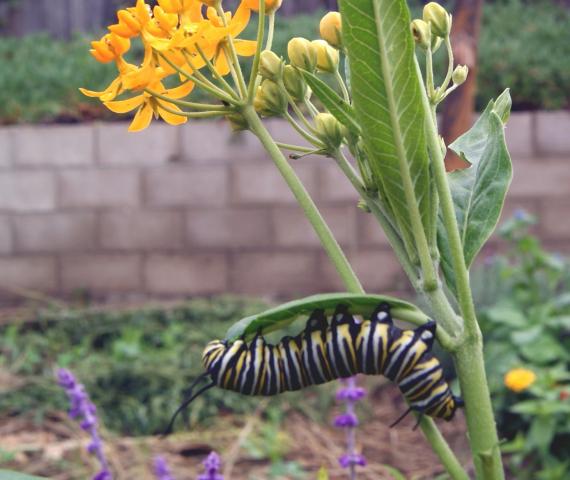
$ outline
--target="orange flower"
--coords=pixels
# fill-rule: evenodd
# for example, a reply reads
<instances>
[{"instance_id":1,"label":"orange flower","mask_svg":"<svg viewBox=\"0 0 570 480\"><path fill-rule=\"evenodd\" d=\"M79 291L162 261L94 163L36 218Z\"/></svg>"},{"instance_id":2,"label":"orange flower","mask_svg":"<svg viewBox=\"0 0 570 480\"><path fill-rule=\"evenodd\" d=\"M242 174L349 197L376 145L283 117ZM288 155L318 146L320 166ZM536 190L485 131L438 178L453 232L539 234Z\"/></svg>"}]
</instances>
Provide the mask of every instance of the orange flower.
<instances>
[{"instance_id":1,"label":"orange flower","mask_svg":"<svg viewBox=\"0 0 570 480\"><path fill-rule=\"evenodd\" d=\"M536 380L536 375L533 371L523 368L515 368L517 369L512 369L505 375L504 380L505 385L511 390L517 393L519 393L525 390L531 386Z\"/></svg>"},{"instance_id":2,"label":"orange flower","mask_svg":"<svg viewBox=\"0 0 570 480\"><path fill-rule=\"evenodd\" d=\"M113 33L110 33L103 36L100 40L91 42L92 48L90 52L96 60L102 63L108 63L121 57L130 47L130 40L119 36Z\"/></svg>"},{"instance_id":3,"label":"orange flower","mask_svg":"<svg viewBox=\"0 0 570 480\"><path fill-rule=\"evenodd\" d=\"M283 0L265 0L265 13L269 14L274 12L280 8ZM256 12L259 11L259 0L244 0L245 5L252 10Z\"/></svg>"},{"instance_id":4,"label":"orange flower","mask_svg":"<svg viewBox=\"0 0 570 480\"><path fill-rule=\"evenodd\" d=\"M207 9L207 17L213 25L219 28L223 28L227 25L227 35L233 39L233 43L237 54L243 56L251 56L255 54L257 42L253 41L239 39L235 39L245 28L249 21L251 14L251 10L243 0L233 16L230 12L225 12L225 22L217 13L215 9L211 7ZM214 66L216 71L223 76L227 75L230 71L229 61L226 55L225 48L227 40L222 40L218 45L214 60Z\"/></svg>"},{"instance_id":5,"label":"orange flower","mask_svg":"<svg viewBox=\"0 0 570 480\"><path fill-rule=\"evenodd\" d=\"M124 9L117 12L118 22L119 23L109 26L110 31L122 37L129 38L138 36L143 28L151 20L151 12L149 6L142 0L137 0L136 6L131 8Z\"/></svg>"}]
</instances>

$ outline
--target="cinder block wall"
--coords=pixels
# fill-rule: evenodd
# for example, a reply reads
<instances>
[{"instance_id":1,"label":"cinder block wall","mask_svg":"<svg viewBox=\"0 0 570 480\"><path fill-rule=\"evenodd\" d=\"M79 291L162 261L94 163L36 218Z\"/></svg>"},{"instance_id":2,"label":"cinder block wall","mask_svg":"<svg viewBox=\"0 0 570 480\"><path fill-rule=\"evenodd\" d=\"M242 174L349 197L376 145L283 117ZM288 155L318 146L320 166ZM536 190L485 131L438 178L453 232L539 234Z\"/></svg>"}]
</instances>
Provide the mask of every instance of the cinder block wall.
<instances>
[{"instance_id":1,"label":"cinder block wall","mask_svg":"<svg viewBox=\"0 0 570 480\"><path fill-rule=\"evenodd\" d=\"M250 133L232 135L224 122L194 122L179 129L157 124L141 134L128 134L124 123L101 123L72 126L17 126L0 128L0 296L4 299L18 298L22 291L35 290L52 295L68 295L80 289L101 297L137 295L169 297L227 292L248 294L295 295L342 288L310 228L276 169ZM570 112L513 114L506 133L515 164L515 177L505 215L520 207L541 215L537 232L550 247L567 253L570 249ZM399 268L373 218L356 208L357 197L331 160L310 157L292 163L317 202L369 291L395 292L407 288ZM269 121L269 128L280 141L299 143L297 136L282 121Z\"/></svg>"}]
</instances>

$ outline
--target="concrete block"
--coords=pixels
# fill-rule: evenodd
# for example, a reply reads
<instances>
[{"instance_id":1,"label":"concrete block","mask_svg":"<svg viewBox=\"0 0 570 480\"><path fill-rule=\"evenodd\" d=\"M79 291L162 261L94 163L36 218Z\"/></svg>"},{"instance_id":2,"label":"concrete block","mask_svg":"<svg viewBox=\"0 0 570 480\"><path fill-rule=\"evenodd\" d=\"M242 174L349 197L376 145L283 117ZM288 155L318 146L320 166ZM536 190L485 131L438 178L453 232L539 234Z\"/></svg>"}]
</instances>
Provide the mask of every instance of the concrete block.
<instances>
[{"instance_id":1,"label":"concrete block","mask_svg":"<svg viewBox=\"0 0 570 480\"><path fill-rule=\"evenodd\" d=\"M554 240L568 240L570 237L570 197L564 199L548 200L543 202L541 210L542 214L541 219L543 236L547 239Z\"/></svg>"},{"instance_id":2,"label":"concrete block","mask_svg":"<svg viewBox=\"0 0 570 480\"><path fill-rule=\"evenodd\" d=\"M522 163L515 169L513 181L510 191L510 195L517 197L523 197L534 198L543 196L546 197L565 197L569 195L570 175L570 169L566 160L558 160L546 161L545 160L532 162Z\"/></svg>"},{"instance_id":3,"label":"concrete block","mask_svg":"<svg viewBox=\"0 0 570 480\"><path fill-rule=\"evenodd\" d=\"M227 279L227 263L226 256L222 254L188 255L170 255L156 254L149 257L145 264L144 274L147 291L152 294L165 295L191 295L221 293L226 291Z\"/></svg>"},{"instance_id":4,"label":"concrete block","mask_svg":"<svg viewBox=\"0 0 570 480\"><path fill-rule=\"evenodd\" d=\"M138 291L142 290L141 259L138 255L106 254L92 254L88 255L74 255L64 256L61 260L61 273L64 292L71 292L80 289L86 289L93 292L102 293L110 293L130 291Z\"/></svg>"},{"instance_id":5,"label":"concrete block","mask_svg":"<svg viewBox=\"0 0 570 480\"><path fill-rule=\"evenodd\" d=\"M358 237L358 244L369 247L388 247L389 242L382 228L374 216L359 209L356 212L358 228L357 227Z\"/></svg>"},{"instance_id":6,"label":"concrete block","mask_svg":"<svg viewBox=\"0 0 570 480\"><path fill-rule=\"evenodd\" d=\"M320 171L320 186L322 199L327 202L342 203L351 203L356 207L359 199L359 195L337 165L331 162L329 165L321 166Z\"/></svg>"},{"instance_id":7,"label":"concrete block","mask_svg":"<svg viewBox=\"0 0 570 480\"><path fill-rule=\"evenodd\" d=\"M19 296L19 290L33 290L46 293L54 293L57 289L57 271L55 258L44 256L19 256L10 258L0 257L0 296Z\"/></svg>"},{"instance_id":8,"label":"concrete block","mask_svg":"<svg viewBox=\"0 0 570 480\"><path fill-rule=\"evenodd\" d=\"M534 156L535 152L534 137L534 130L533 119L534 113L530 112L513 112L510 117L505 129L505 137L509 151L512 157L522 159Z\"/></svg>"},{"instance_id":9,"label":"concrete block","mask_svg":"<svg viewBox=\"0 0 570 480\"><path fill-rule=\"evenodd\" d=\"M86 208L101 207L125 207L134 206L139 203L140 181L138 172L133 170L114 169L102 170L88 169L90 170L67 170L59 173L59 195L61 206L66 207Z\"/></svg>"},{"instance_id":10,"label":"concrete block","mask_svg":"<svg viewBox=\"0 0 570 480\"><path fill-rule=\"evenodd\" d=\"M540 155L561 156L570 156L570 111L558 111L556 112L536 112L536 126L537 150Z\"/></svg>"},{"instance_id":11,"label":"concrete block","mask_svg":"<svg viewBox=\"0 0 570 480\"><path fill-rule=\"evenodd\" d=\"M231 291L242 294L267 295L302 295L319 291L319 277L317 269L318 263L318 253L296 253L272 252L270 253L245 253L237 255L233 258L231 278Z\"/></svg>"},{"instance_id":12,"label":"concrete block","mask_svg":"<svg viewBox=\"0 0 570 480\"><path fill-rule=\"evenodd\" d=\"M271 239L271 225L268 210L260 208L229 208L224 209L209 209L201 211L192 211L187 214L186 230L188 242L191 247L212 248L226 248L230 249L241 248L257 248L270 245Z\"/></svg>"},{"instance_id":13,"label":"concrete block","mask_svg":"<svg viewBox=\"0 0 570 480\"><path fill-rule=\"evenodd\" d=\"M15 247L18 252L54 252L87 251L96 247L96 216L92 213L54 213L50 214L38 214L14 217L15 235Z\"/></svg>"},{"instance_id":14,"label":"concrete block","mask_svg":"<svg viewBox=\"0 0 570 480\"><path fill-rule=\"evenodd\" d=\"M0 168L3 169L10 167L13 163L14 151L13 138L14 134L13 133L16 127L0 127Z\"/></svg>"},{"instance_id":15,"label":"concrete block","mask_svg":"<svg viewBox=\"0 0 570 480\"><path fill-rule=\"evenodd\" d=\"M56 200L56 186L55 177L50 173L46 172L12 171L13 172L0 173L0 210L4 210L20 212L48 211L55 208Z\"/></svg>"},{"instance_id":16,"label":"concrete block","mask_svg":"<svg viewBox=\"0 0 570 480\"><path fill-rule=\"evenodd\" d=\"M124 123L101 123L97 127L98 163L115 166L162 165L174 160L178 154L178 131L175 127L161 123L154 123L148 128L141 132L128 132L128 125Z\"/></svg>"},{"instance_id":17,"label":"concrete block","mask_svg":"<svg viewBox=\"0 0 570 480\"><path fill-rule=\"evenodd\" d=\"M232 169L232 177L234 199L236 203L247 204L290 203L294 203L295 199L289 188L277 169L272 163L267 162L265 163L246 163L238 165L234 165ZM316 169L311 165L305 164L303 165L297 165L295 169L301 180L309 192L315 192L317 183Z\"/></svg>"},{"instance_id":18,"label":"concrete block","mask_svg":"<svg viewBox=\"0 0 570 480\"><path fill-rule=\"evenodd\" d=\"M13 129L14 152L17 165L28 166L52 166L56 167L67 166L83 166L93 164L94 144L94 134L93 125L60 125L38 126L22 126Z\"/></svg>"},{"instance_id":19,"label":"concrete block","mask_svg":"<svg viewBox=\"0 0 570 480\"><path fill-rule=\"evenodd\" d=\"M132 250L137 249L174 249L181 248L184 243L184 220L182 212L151 210L130 210L130 209L103 213L100 222L100 242L103 248Z\"/></svg>"},{"instance_id":20,"label":"concrete block","mask_svg":"<svg viewBox=\"0 0 570 480\"><path fill-rule=\"evenodd\" d=\"M258 139L250 132L233 132L228 122L224 121L193 121L184 125L181 130L182 159L195 164L231 164L259 159L264 159L267 155Z\"/></svg>"},{"instance_id":21,"label":"concrete block","mask_svg":"<svg viewBox=\"0 0 570 480\"><path fill-rule=\"evenodd\" d=\"M276 237L276 245L284 247L320 247L320 243L318 238L312 227L302 211L299 207L276 207L272 213L273 227ZM336 238L341 245L354 245L357 237L355 217L355 209L348 207L323 207L321 212Z\"/></svg>"},{"instance_id":22,"label":"concrete block","mask_svg":"<svg viewBox=\"0 0 570 480\"><path fill-rule=\"evenodd\" d=\"M13 240L12 221L10 217L6 216L0 216L0 254L4 254L4 255L12 253L14 241Z\"/></svg>"},{"instance_id":23,"label":"concrete block","mask_svg":"<svg viewBox=\"0 0 570 480\"><path fill-rule=\"evenodd\" d=\"M150 169L145 172L145 203L152 206L220 206L226 203L228 196L228 173L226 168L222 166L201 166L184 168L180 167L164 169Z\"/></svg>"},{"instance_id":24,"label":"concrete block","mask_svg":"<svg viewBox=\"0 0 570 480\"><path fill-rule=\"evenodd\" d=\"M366 249L353 252L349 252L347 256L357 275L366 291L378 293L384 293L388 291L402 291L408 288L408 284L402 269L392 251L388 250L370 249ZM323 285L325 289L335 291L345 291L346 289L334 267L328 258L325 254L321 254Z\"/></svg>"}]
</instances>

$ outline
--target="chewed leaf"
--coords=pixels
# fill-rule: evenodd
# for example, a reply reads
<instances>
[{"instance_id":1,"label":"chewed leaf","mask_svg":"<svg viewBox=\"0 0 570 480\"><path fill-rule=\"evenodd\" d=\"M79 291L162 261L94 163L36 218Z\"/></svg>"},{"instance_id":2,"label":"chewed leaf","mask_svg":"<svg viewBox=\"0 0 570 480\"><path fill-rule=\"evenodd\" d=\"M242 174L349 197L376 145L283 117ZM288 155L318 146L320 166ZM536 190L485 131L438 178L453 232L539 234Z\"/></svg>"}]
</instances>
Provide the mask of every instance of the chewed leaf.
<instances>
[{"instance_id":1,"label":"chewed leaf","mask_svg":"<svg viewBox=\"0 0 570 480\"><path fill-rule=\"evenodd\" d=\"M394 217L410 258L417 258L417 231L422 227L429 241L435 238L437 215L434 207L435 191L431 177L424 127L425 114L422 104L422 87L415 65L415 45L410 30L410 15L406 0L361 0L339 2L343 23L343 39L348 55L354 108L373 175L388 210Z\"/></svg>"},{"instance_id":2,"label":"chewed leaf","mask_svg":"<svg viewBox=\"0 0 570 480\"><path fill-rule=\"evenodd\" d=\"M284 328L292 323L301 316L308 316L314 309L323 309L327 315L331 315L339 304L343 304L349 307L352 313L356 315L369 316L380 303L385 302L391 305L394 317L406 321L417 322L418 317L422 317L427 321L428 317L412 304L393 297L380 295L365 295L342 293L331 293L311 296L303 299L292 301L258 314L247 317L239 321L230 328L226 335L226 339L232 341L244 335L249 337L260 331L264 334Z\"/></svg>"},{"instance_id":3,"label":"chewed leaf","mask_svg":"<svg viewBox=\"0 0 570 480\"><path fill-rule=\"evenodd\" d=\"M306 71L302 71L305 80L317 97L334 117L343 125L355 134L359 134L360 128L356 120L355 114L352 106L339 96L337 92L315 75Z\"/></svg>"},{"instance_id":4,"label":"chewed leaf","mask_svg":"<svg viewBox=\"0 0 570 480\"><path fill-rule=\"evenodd\" d=\"M452 150L469 161L472 167L450 173L449 180L455 207L456 216L462 241L466 266L470 266L478 253L493 232L498 222L512 177L512 165L505 141L504 130L504 121L509 118L511 100L507 89L495 102L490 102L486 110L472 128L449 146ZM438 228L438 244L442 260L442 269L448 285L454 292L455 282L451 261L451 255L444 226L440 220Z\"/></svg>"}]
</instances>

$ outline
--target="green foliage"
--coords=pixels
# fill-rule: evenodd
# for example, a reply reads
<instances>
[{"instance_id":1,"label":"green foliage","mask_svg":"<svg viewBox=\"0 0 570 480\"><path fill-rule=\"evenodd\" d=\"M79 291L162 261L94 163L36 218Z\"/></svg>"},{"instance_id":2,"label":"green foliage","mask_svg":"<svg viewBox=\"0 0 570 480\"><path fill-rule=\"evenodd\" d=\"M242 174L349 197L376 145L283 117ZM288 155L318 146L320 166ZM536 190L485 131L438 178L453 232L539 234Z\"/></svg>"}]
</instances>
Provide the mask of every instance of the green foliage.
<instances>
[{"instance_id":1,"label":"green foliage","mask_svg":"<svg viewBox=\"0 0 570 480\"><path fill-rule=\"evenodd\" d=\"M494 231L500 216L504 202L512 177L512 165L505 141L503 120L508 118L510 111L510 97L507 89L495 102L491 101L485 111L471 129L451 144L450 148L471 164L470 168L449 173L449 181L462 243L466 266L469 268L479 251ZM448 285L455 292L455 282L450 249L443 222L440 220L438 231L438 242L442 260L442 269Z\"/></svg>"},{"instance_id":2,"label":"green foliage","mask_svg":"<svg viewBox=\"0 0 570 480\"><path fill-rule=\"evenodd\" d=\"M513 97L513 106L515 110L544 108L549 109L558 109L568 107L570 100L568 87L570 83L570 10L547 0L532 1L506 0L485 5L479 52L480 67L478 81L478 96L477 103L480 108L484 107L488 99L494 97L506 87L510 87Z\"/></svg>"},{"instance_id":3,"label":"green foliage","mask_svg":"<svg viewBox=\"0 0 570 480\"><path fill-rule=\"evenodd\" d=\"M38 421L45 412L51 409L67 410L67 398L57 386L54 377L55 367L69 367L85 385L102 416L105 425L124 434L146 434L162 432L191 382L203 369L201 365L201 352L209 340L220 338L233 321L262 308L261 303L229 297L222 297L215 300L194 300L172 309L149 308L135 311L117 312L56 311L39 313L34 322L3 327L0 332L0 364L23 382L0 396L0 411L15 414L32 413ZM198 399L189 413L192 422L215 416L219 409L230 409L237 412L252 411L253 401L214 388L206 398Z\"/></svg>"},{"instance_id":4,"label":"green foliage","mask_svg":"<svg viewBox=\"0 0 570 480\"><path fill-rule=\"evenodd\" d=\"M40 480L45 477L42 477L32 476L12 471L2 470L0 470L0 480Z\"/></svg>"},{"instance_id":5,"label":"green foliage","mask_svg":"<svg viewBox=\"0 0 570 480\"><path fill-rule=\"evenodd\" d=\"M511 458L512 467L517 471L517 478L522 480L539 478L549 480L568 478L570 467L564 447L570 438L570 300L570 271L568 263L558 255L548 254L528 231L535 219L519 211L515 217L502 226L499 233L510 245L509 253L490 258L484 267L473 272L474 293L480 309L479 317L485 340L485 356L490 388L500 430L503 437L510 440L503 450L514 454ZM504 376L510 369L518 367L529 369L537 374L537 381L525 392L515 393L508 390L503 383Z\"/></svg>"},{"instance_id":6,"label":"green foliage","mask_svg":"<svg viewBox=\"0 0 570 480\"><path fill-rule=\"evenodd\" d=\"M424 126L424 111L422 105L422 87L415 68L415 45L409 31L410 19L407 5L404 0L393 1L369 0L358 5L348 2L341 2L341 13L343 17L343 37L348 51L354 107L360 122L370 166L389 217L397 223L410 258L414 259L418 257L415 233L423 227L427 233L435 231L435 211L432 207L433 197ZM428 233L429 240L434 237Z\"/></svg>"}]
</instances>

